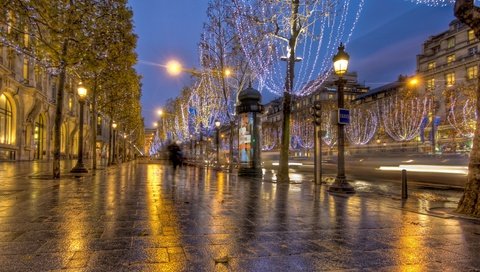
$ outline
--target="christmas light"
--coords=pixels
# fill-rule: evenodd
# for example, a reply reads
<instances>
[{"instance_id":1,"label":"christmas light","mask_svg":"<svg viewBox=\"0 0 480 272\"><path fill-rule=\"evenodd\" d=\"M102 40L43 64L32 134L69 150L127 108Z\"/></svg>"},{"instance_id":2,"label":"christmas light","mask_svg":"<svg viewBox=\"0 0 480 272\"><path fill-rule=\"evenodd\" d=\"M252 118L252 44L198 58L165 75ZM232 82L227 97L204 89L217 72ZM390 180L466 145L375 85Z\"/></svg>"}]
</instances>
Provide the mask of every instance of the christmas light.
<instances>
[{"instance_id":1,"label":"christmas light","mask_svg":"<svg viewBox=\"0 0 480 272\"><path fill-rule=\"evenodd\" d=\"M377 101L377 114L380 118L382 124L385 131L390 137L396 141L404 142L409 141L418 135L424 118L429 107L429 99L426 97L416 97L407 99L399 95L396 95Z\"/></svg>"},{"instance_id":2,"label":"christmas light","mask_svg":"<svg viewBox=\"0 0 480 272\"><path fill-rule=\"evenodd\" d=\"M451 103L447 117L448 122L464 137L473 138L476 126L475 121L479 117L475 109L475 99L467 99L458 104L458 98L453 98ZM463 104L463 106L460 105Z\"/></svg>"},{"instance_id":3,"label":"christmas light","mask_svg":"<svg viewBox=\"0 0 480 272\"><path fill-rule=\"evenodd\" d=\"M378 127L378 118L376 113L368 109L362 108L354 108L350 110L350 123L345 128L347 137L350 142L355 145L364 145L368 143L372 139L376 132Z\"/></svg>"},{"instance_id":4,"label":"christmas light","mask_svg":"<svg viewBox=\"0 0 480 272\"><path fill-rule=\"evenodd\" d=\"M295 55L301 61L296 64L295 82L292 90L293 94L302 96L307 95L318 89L328 77L331 71L331 58L336 53L339 42L348 43L359 17L365 0L316 0L306 1L299 8L299 20L303 26L295 50ZM291 19L290 21L291 3L286 1L234 0L236 9L233 15L235 19L235 25L240 36L240 44L248 60L250 67L254 72L262 87L278 96L284 93L286 65L280 61L287 58L293 50L288 47Z\"/></svg>"},{"instance_id":5,"label":"christmas light","mask_svg":"<svg viewBox=\"0 0 480 272\"><path fill-rule=\"evenodd\" d=\"M412 2L416 4L424 4L430 6L444 6L452 4L456 3L455 2L455 0L406 0Z\"/></svg>"},{"instance_id":6,"label":"christmas light","mask_svg":"<svg viewBox=\"0 0 480 272\"><path fill-rule=\"evenodd\" d=\"M274 123L263 123L262 128L262 150L265 151L269 151L276 147L278 142L279 137L278 136L278 129L275 125Z\"/></svg>"},{"instance_id":7,"label":"christmas light","mask_svg":"<svg viewBox=\"0 0 480 272\"><path fill-rule=\"evenodd\" d=\"M338 130L337 125L337 123L333 121L336 120L336 113L333 111L323 111L322 114L322 120L321 127L322 135L322 139L324 142L326 144L331 148L336 144L338 139L337 134Z\"/></svg>"},{"instance_id":8,"label":"christmas light","mask_svg":"<svg viewBox=\"0 0 480 272\"><path fill-rule=\"evenodd\" d=\"M292 121L292 129L291 134L295 139L295 146L298 148L302 148L308 150L312 149L314 144L314 126L312 120L308 117L303 114L294 114Z\"/></svg>"}]
</instances>

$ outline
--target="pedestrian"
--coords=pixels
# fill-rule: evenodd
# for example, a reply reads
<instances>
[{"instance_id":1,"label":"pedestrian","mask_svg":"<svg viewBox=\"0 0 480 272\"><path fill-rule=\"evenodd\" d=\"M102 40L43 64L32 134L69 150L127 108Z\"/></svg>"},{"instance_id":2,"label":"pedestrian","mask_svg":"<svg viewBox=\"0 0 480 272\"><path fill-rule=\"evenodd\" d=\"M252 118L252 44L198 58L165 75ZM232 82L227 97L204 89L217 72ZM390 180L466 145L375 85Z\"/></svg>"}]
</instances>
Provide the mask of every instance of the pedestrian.
<instances>
[{"instance_id":1,"label":"pedestrian","mask_svg":"<svg viewBox=\"0 0 480 272\"><path fill-rule=\"evenodd\" d=\"M169 159L173 166L173 170L176 171L177 166L181 166L183 159L183 155L179 145L174 142L168 146L169 155Z\"/></svg>"}]
</instances>

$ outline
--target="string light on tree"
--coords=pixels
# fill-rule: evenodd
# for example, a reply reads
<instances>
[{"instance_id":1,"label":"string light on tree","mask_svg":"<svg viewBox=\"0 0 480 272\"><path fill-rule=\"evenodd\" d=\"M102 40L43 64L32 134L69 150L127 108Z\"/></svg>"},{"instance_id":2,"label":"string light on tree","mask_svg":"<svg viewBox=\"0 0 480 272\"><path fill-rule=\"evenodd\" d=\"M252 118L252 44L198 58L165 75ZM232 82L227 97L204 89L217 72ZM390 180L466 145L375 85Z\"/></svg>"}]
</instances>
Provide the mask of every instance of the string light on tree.
<instances>
[{"instance_id":1,"label":"string light on tree","mask_svg":"<svg viewBox=\"0 0 480 272\"><path fill-rule=\"evenodd\" d=\"M461 103L458 103L457 98L453 98L453 100L451 103L448 115L447 114L447 119L452 126L464 137L473 138L476 126L475 125L475 121L478 117L477 113L475 109L475 99L467 99Z\"/></svg>"},{"instance_id":2,"label":"string light on tree","mask_svg":"<svg viewBox=\"0 0 480 272\"><path fill-rule=\"evenodd\" d=\"M328 77L331 70L330 60L336 52L338 43L349 41L360 15L364 4L364 0L315 0L313 1L306 1L299 6L299 20L303 26L295 50L298 62L298 68L295 74L295 82L292 90L292 94L304 96L314 92ZM288 40L282 37L288 37L291 23L290 18L291 3L286 1L241 0L234 0L237 9L234 14L236 28L240 34L240 43L249 62L251 68L258 77L259 81L265 89L277 95L282 95L284 90L285 66L281 61L289 57L292 50L288 45Z\"/></svg>"},{"instance_id":3,"label":"string light on tree","mask_svg":"<svg viewBox=\"0 0 480 272\"><path fill-rule=\"evenodd\" d=\"M346 126L346 134L348 139L352 144L357 145L364 145L368 143L372 139L376 132L378 127L378 118L376 113L368 109L360 108L354 108L350 110L350 124Z\"/></svg>"},{"instance_id":4,"label":"string light on tree","mask_svg":"<svg viewBox=\"0 0 480 272\"><path fill-rule=\"evenodd\" d=\"M396 95L377 101L377 113L386 132L390 137L396 141L403 142L410 141L419 134L421 125L429 107L429 99L426 97L420 97L406 98L399 95Z\"/></svg>"},{"instance_id":5,"label":"string light on tree","mask_svg":"<svg viewBox=\"0 0 480 272\"><path fill-rule=\"evenodd\" d=\"M277 144L277 138L278 136L276 135L277 129L274 123L263 123L262 128L262 150L265 151L271 151Z\"/></svg>"},{"instance_id":6,"label":"string light on tree","mask_svg":"<svg viewBox=\"0 0 480 272\"><path fill-rule=\"evenodd\" d=\"M323 132L322 139L325 143L326 144L331 148L336 144L338 139L337 134L337 126L336 122L333 122L336 116L334 111L322 111L322 116L321 131Z\"/></svg>"}]
</instances>

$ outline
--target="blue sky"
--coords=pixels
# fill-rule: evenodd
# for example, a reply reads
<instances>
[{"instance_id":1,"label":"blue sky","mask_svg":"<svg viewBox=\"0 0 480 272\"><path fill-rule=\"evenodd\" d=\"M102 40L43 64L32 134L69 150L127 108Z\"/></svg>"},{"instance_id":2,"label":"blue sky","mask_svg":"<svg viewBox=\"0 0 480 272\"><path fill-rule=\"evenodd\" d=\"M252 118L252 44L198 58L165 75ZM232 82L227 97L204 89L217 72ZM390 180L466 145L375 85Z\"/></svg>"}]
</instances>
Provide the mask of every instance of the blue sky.
<instances>
[{"instance_id":1,"label":"blue sky","mask_svg":"<svg viewBox=\"0 0 480 272\"><path fill-rule=\"evenodd\" d=\"M400 74L410 75L415 73L416 61L416 55L421 53L421 45L428 37L442 32L448 29L448 25L453 18L453 6L441 7L430 7L414 4L404 0L365 0L366 2L351 41L346 47L346 51L350 54L350 70L358 73L360 83L364 83L372 88L394 81ZM190 76L186 75L174 78L166 74L163 68L145 64L141 62L166 63L171 58L179 59L186 67L198 67L198 57L197 48L203 23L206 19L207 0L130 0L129 2L134 12L135 31L139 38L136 51L140 62L136 67L137 71L142 75L142 104L146 127L151 127L156 118L156 110L164 104L166 100L177 96L183 86L188 85ZM265 100L272 99L272 95L264 94Z\"/></svg>"}]
</instances>

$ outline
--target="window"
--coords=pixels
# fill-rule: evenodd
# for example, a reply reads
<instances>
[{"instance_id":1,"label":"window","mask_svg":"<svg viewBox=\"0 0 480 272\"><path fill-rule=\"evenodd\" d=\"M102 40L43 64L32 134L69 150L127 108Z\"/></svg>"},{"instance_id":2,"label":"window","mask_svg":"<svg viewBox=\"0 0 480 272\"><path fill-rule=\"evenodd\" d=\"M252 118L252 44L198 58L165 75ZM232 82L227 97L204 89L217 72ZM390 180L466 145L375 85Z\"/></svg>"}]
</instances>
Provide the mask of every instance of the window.
<instances>
[{"instance_id":1,"label":"window","mask_svg":"<svg viewBox=\"0 0 480 272\"><path fill-rule=\"evenodd\" d=\"M467 34L468 36L468 41L469 43L474 41L476 37L475 36L474 30L469 30Z\"/></svg>"},{"instance_id":2,"label":"window","mask_svg":"<svg viewBox=\"0 0 480 272\"><path fill-rule=\"evenodd\" d=\"M16 69L15 64L16 59L15 57L15 53L13 49L9 49L11 50L8 50L8 63L7 65L10 70L11 70L14 74Z\"/></svg>"},{"instance_id":3,"label":"window","mask_svg":"<svg viewBox=\"0 0 480 272\"><path fill-rule=\"evenodd\" d=\"M477 79L478 75L478 66L474 65L474 66L467 67L467 78L468 80Z\"/></svg>"},{"instance_id":4,"label":"window","mask_svg":"<svg viewBox=\"0 0 480 272\"><path fill-rule=\"evenodd\" d=\"M27 27L25 27L24 32L24 45L27 49L28 48L30 44L29 40L30 42L30 37L28 33L29 33Z\"/></svg>"},{"instance_id":5,"label":"window","mask_svg":"<svg viewBox=\"0 0 480 272\"><path fill-rule=\"evenodd\" d=\"M455 47L455 37L451 37L447 39L447 49L449 49Z\"/></svg>"},{"instance_id":6,"label":"window","mask_svg":"<svg viewBox=\"0 0 480 272\"><path fill-rule=\"evenodd\" d=\"M437 68L436 67L436 63L437 62L433 61L429 63L428 64L428 65L427 69L430 70Z\"/></svg>"},{"instance_id":7,"label":"window","mask_svg":"<svg viewBox=\"0 0 480 272\"><path fill-rule=\"evenodd\" d=\"M468 49L468 53L471 57L471 55L476 55L478 51L477 46L473 47L472 47Z\"/></svg>"},{"instance_id":8,"label":"window","mask_svg":"<svg viewBox=\"0 0 480 272\"><path fill-rule=\"evenodd\" d=\"M27 58L24 58L23 67L23 77L25 81L28 81L29 79L29 62Z\"/></svg>"},{"instance_id":9,"label":"window","mask_svg":"<svg viewBox=\"0 0 480 272\"><path fill-rule=\"evenodd\" d=\"M454 54L447 56L447 64L449 64L455 61L455 54Z\"/></svg>"},{"instance_id":10,"label":"window","mask_svg":"<svg viewBox=\"0 0 480 272\"><path fill-rule=\"evenodd\" d=\"M433 79L428 79L426 82L426 89L429 90L433 90L435 87L435 79L431 78Z\"/></svg>"},{"instance_id":11,"label":"window","mask_svg":"<svg viewBox=\"0 0 480 272\"><path fill-rule=\"evenodd\" d=\"M455 83L455 73L449 73L445 75L445 83L447 87L450 87L454 85Z\"/></svg>"},{"instance_id":12,"label":"window","mask_svg":"<svg viewBox=\"0 0 480 272\"><path fill-rule=\"evenodd\" d=\"M69 97L68 100L68 105L69 111L72 111L73 105L73 101L71 97Z\"/></svg>"},{"instance_id":13,"label":"window","mask_svg":"<svg viewBox=\"0 0 480 272\"><path fill-rule=\"evenodd\" d=\"M43 115L39 115L35 123L34 134L35 154L35 159L42 159L44 147L44 120L42 116Z\"/></svg>"},{"instance_id":14,"label":"window","mask_svg":"<svg viewBox=\"0 0 480 272\"><path fill-rule=\"evenodd\" d=\"M13 144L14 135L13 126L13 120L12 107L11 103L3 93L1 96L0 94L0 144Z\"/></svg>"}]
</instances>

